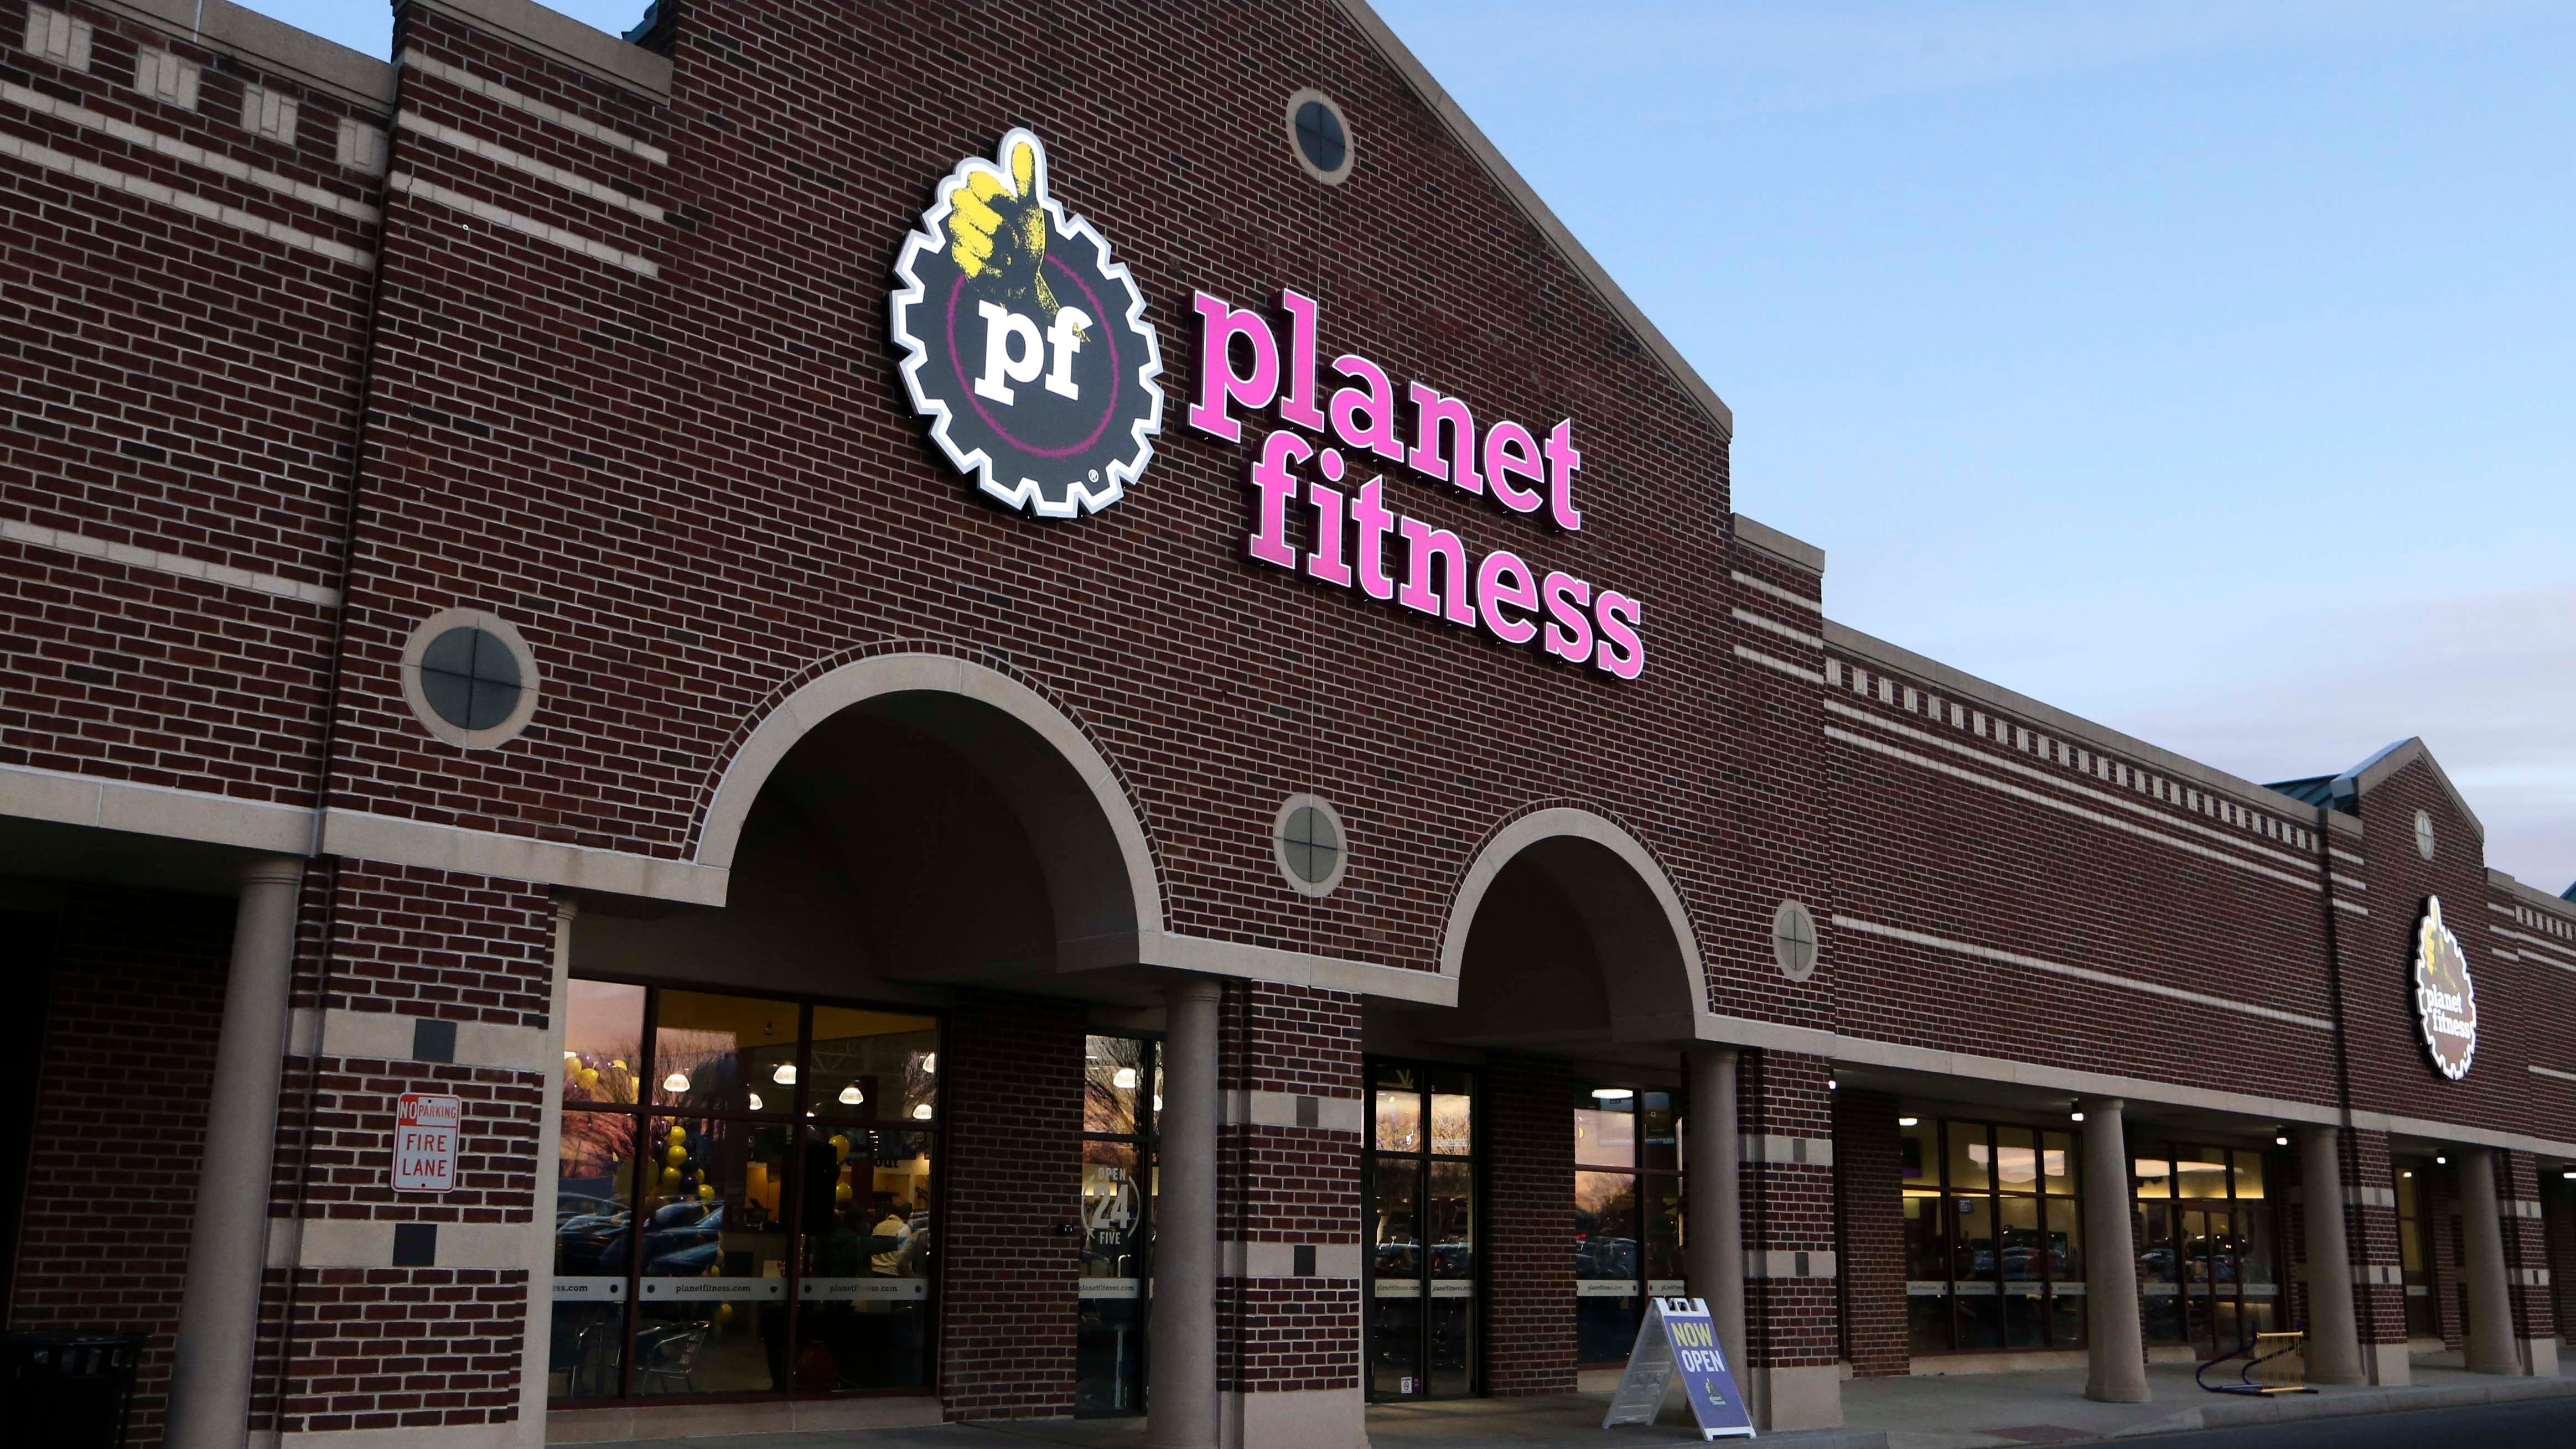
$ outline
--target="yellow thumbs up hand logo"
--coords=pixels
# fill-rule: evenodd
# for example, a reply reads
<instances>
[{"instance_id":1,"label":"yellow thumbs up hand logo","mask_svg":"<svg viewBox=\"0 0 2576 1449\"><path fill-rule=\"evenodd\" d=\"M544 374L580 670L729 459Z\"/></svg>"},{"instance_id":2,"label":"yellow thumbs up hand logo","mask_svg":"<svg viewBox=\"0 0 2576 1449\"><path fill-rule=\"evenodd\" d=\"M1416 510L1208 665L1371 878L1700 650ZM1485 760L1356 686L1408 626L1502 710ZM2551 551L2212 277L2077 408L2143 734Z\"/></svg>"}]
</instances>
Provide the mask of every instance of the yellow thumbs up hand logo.
<instances>
[{"instance_id":1,"label":"yellow thumbs up hand logo","mask_svg":"<svg viewBox=\"0 0 2576 1449\"><path fill-rule=\"evenodd\" d=\"M1161 417L1160 348L1141 291L1096 224L1066 210L1051 191L1049 152L1034 132L1016 128L988 155L966 156L940 182L919 229L908 234L897 262L889 318L905 389L939 451L994 502L1044 518L1075 518L1115 503L1150 460Z\"/></svg>"},{"instance_id":2,"label":"yellow thumbs up hand logo","mask_svg":"<svg viewBox=\"0 0 2576 1449\"><path fill-rule=\"evenodd\" d=\"M954 193L949 224L951 257L968 278L981 278L990 273L1002 303L1024 305L1050 321L1059 308L1043 273L1048 232L1037 147L1024 139L1008 147L1009 177L989 167L973 169Z\"/></svg>"}]
</instances>

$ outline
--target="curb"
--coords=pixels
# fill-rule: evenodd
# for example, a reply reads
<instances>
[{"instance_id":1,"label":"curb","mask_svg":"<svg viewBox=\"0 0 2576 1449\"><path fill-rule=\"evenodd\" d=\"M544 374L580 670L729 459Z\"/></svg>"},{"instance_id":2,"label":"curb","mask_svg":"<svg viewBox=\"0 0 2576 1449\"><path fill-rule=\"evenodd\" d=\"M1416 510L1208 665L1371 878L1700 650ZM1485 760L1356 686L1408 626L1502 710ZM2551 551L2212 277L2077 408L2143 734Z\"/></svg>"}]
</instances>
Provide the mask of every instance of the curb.
<instances>
[{"instance_id":1,"label":"curb","mask_svg":"<svg viewBox=\"0 0 2576 1449\"><path fill-rule=\"evenodd\" d=\"M2220 1428L2294 1422L2421 1410L2576 1397L2576 1380L2561 1378L2506 1378L2490 1384L2376 1388L2328 1396L2283 1396L2265 1400L2204 1405L2149 1424L2130 1426L2107 1437L2122 1438Z\"/></svg>"}]
</instances>

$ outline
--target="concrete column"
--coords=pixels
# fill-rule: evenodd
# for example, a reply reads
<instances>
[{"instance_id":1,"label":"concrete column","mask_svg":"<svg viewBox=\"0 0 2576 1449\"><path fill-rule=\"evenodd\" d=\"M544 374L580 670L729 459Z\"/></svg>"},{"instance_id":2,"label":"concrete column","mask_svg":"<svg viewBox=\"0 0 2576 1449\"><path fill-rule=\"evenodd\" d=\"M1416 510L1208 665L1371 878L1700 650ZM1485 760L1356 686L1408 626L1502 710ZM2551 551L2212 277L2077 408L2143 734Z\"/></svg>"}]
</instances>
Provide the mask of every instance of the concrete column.
<instances>
[{"instance_id":1,"label":"concrete column","mask_svg":"<svg viewBox=\"0 0 2576 1449\"><path fill-rule=\"evenodd\" d=\"M2319 1384L2356 1384L2368 1381L2360 1350L2336 1128L2309 1124L2298 1129L2307 1254L2308 1325L2305 1352L2307 1379Z\"/></svg>"},{"instance_id":2,"label":"concrete column","mask_svg":"<svg viewBox=\"0 0 2576 1449\"><path fill-rule=\"evenodd\" d=\"M551 1355L551 1281L554 1269L555 1204L562 1126L561 1058L566 1041L573 928L579 905L567 897L553 901L555 923L552 994L543 1060L550 1072L542 1106L536 1164L536 1193L524 1254L529 1280L517 1441L525 1449L541 1449L545 1443Z\"/></svg>"},{"instance_id":3,"label":"concrete column","mask_svg":"<svg viewBox=\"0 0 2576 1449\"><path fill-rule=\"evenodd\" d=\"M1219 1428L1215 1307L1218 1283L1217 1204L1217 1145L1220 1099L1218 1053L1219 984L1194 978L1168 988L1159 1146L1160 1167L1152 1285L1146 1442L1150 1449L1217 1449Z\"/></svg>"},{"instance_id":4,"label":"concrete column","mask_svg":"<svg viewBox=\"0 0 2576 1449\"><path fill-rule=\"evenodd\" d=\"M1738 1052L1731 1047L1705 1047L1688 1052L1689 1098L1686 1174L1686 1269L1693 1294L1707 1300L1724 1354L1741 1387L1750 1392L1755 1377L1745 1357L1744 1262L1737 1074Z\"/></svg>"},{"instance_id":5,"label":"concrete column","mask_svg":"<svg viewBox=\"0 0 2576 1449\"><path fill-rule=\"evenodd\" d=\"M262 856L244 866L221 1033L208 1103L208 1116L172 1371L166 1443L172 1449L240 1449L246 1436L281 1081L290 1015L292 960L301 860Z\"/></svg>"},{"instance_id":6,"label":"concrete column","mask_svg":"<svg viewBox=\"0 0 2576 1449\"><path fill-rule=\"evenodd\" d=\"M2151 1398L2145 1372L2132 1227L2128 1156L2123 1129L2124 1103L2116 1099L2085 1101L2081 1148L2089 1356L2086 1398L2106 1403L2148 1402Z\"/></svg>"},{"instance_id":7,"label":"concrete column","mask_svg":"<svg viewBox=\"0 0 2576 1449\"><path fill-rule=\"evenodd\" d=\"M2495 1153L2491 1149L2473 1148L2463 1151L2459 1179L2465 1260L2467 1368L2474 1373L2521 1374L2524 1368L2516 1348L2499 1216Z\"/></svg>"}]
</instances>

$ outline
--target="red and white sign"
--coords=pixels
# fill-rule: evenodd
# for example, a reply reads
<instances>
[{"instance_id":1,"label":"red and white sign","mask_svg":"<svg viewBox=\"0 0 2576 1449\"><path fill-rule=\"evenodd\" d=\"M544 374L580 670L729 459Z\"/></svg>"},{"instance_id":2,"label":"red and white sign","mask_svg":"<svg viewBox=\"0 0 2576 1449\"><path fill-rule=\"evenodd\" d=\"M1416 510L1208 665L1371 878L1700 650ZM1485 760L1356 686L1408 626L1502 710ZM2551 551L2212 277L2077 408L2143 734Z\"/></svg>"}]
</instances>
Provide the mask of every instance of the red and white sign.
<instances>
[{"instance_id":1,"label":"red and white sign","mask_svg":"<svg viewBox=\"0 0 2576 1449\"><path fill-rule=\"evenodd\" d=\"M395 1191L446 1192L455 1188L456 1157L462 1114L461 1099L451 1096L404 1093L399 1100L395 1142L393 1184Z\"/></svg>"}]
</instances>

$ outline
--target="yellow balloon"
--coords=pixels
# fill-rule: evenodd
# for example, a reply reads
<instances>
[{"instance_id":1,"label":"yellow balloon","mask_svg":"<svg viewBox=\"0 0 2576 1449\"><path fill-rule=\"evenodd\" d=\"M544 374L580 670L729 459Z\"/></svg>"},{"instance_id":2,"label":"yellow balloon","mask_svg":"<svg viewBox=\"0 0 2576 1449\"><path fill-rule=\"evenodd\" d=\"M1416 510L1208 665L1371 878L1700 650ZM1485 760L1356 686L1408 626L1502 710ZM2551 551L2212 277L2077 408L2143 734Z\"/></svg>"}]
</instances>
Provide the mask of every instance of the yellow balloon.
<instances>
[{"instance_id":1,"label":"yellow balloon","mask_svg":"<svg viewBox=\"0 0 2576 1449\"><path fill-rule=\"evenodd\" d=\"M712 1200L716 1195L715 1190L711 1184L701 1183L697 1189L697 1197L702 1202Z\"/></svg>"},{"instance_id":2,"label":"yellow balloon","mask_svg":"<svg viewBox=\"0 0 2576 1449\"><path fill-rule=\"evenodd\" d=\"M730 1322L734 1316L733 1306L729 1303L720 1303L717 1307L715 1316L718 1322Z\"/></svg>"},{"instance_id":3,"label":"yellow balloon","mask_svg":"<svg viewBox=\"0 0 2576 1449\"><path fill-rule=\"evenodd\" d=\"M829 1139L830 1144L836 1152L836 1162L846 1162L851 1149L850 1140L844 1135L836 1134Z\"/></svg>"},{"instance_id":4,"label":"yellow balloon","mask_svg":"<svg viewBox=\"0 0 2576 1449\"><path fill-rule=\"evenodd\" d=\"M851 1201L854 1195L852 1187L847 1182L836 1184L835 1191L835 1202L841 1204L846 1204Z\"/></svg>"},{"instance_id":5,"label":"yellow balloon","mask_svg":"<svg viewBox=\"0 0 2576 1449\"><path fill-rule=\"evenodd\" d=\"M668 1165L675 1169L688 1161L688 1154L685 1148L676 1145L669 1148L665 1154Z\"/></svg>"},{"instance_id":6,"label":"yellow balloon","mask_svg":"<svg viewBox=\"0 0 2576 1449\"><path fill-rule=\"evenodd\" d=\"M686 1128L675 1125L668 1130L667 1139L670 1144L675 1147L684 1145L687 1137Z\"/></svg>"},{"instance_id":7,"label":"yellow balloon","mask_svg":"<svg viewBox=\"0 0 2576 1449\"><path fill-rule=\"evenodd\" d=\"M579 1073L579 1081L585 1089L596 1091L600 1082L600 1074L596 1068L583 1068Z\"/></svg>"},{"instance_id":8,"label":"yellow balloon","mask_svg":"<svg viewBox=\"0 0 2576 1449\"><path fill-rule=\"evenodd\" d=\"M676 1168L665 1168L661 1176L661 1182L663 1190L667 1194L675 1193L680 1183L680 1174Z\"/></svg>"}]
</instances>

